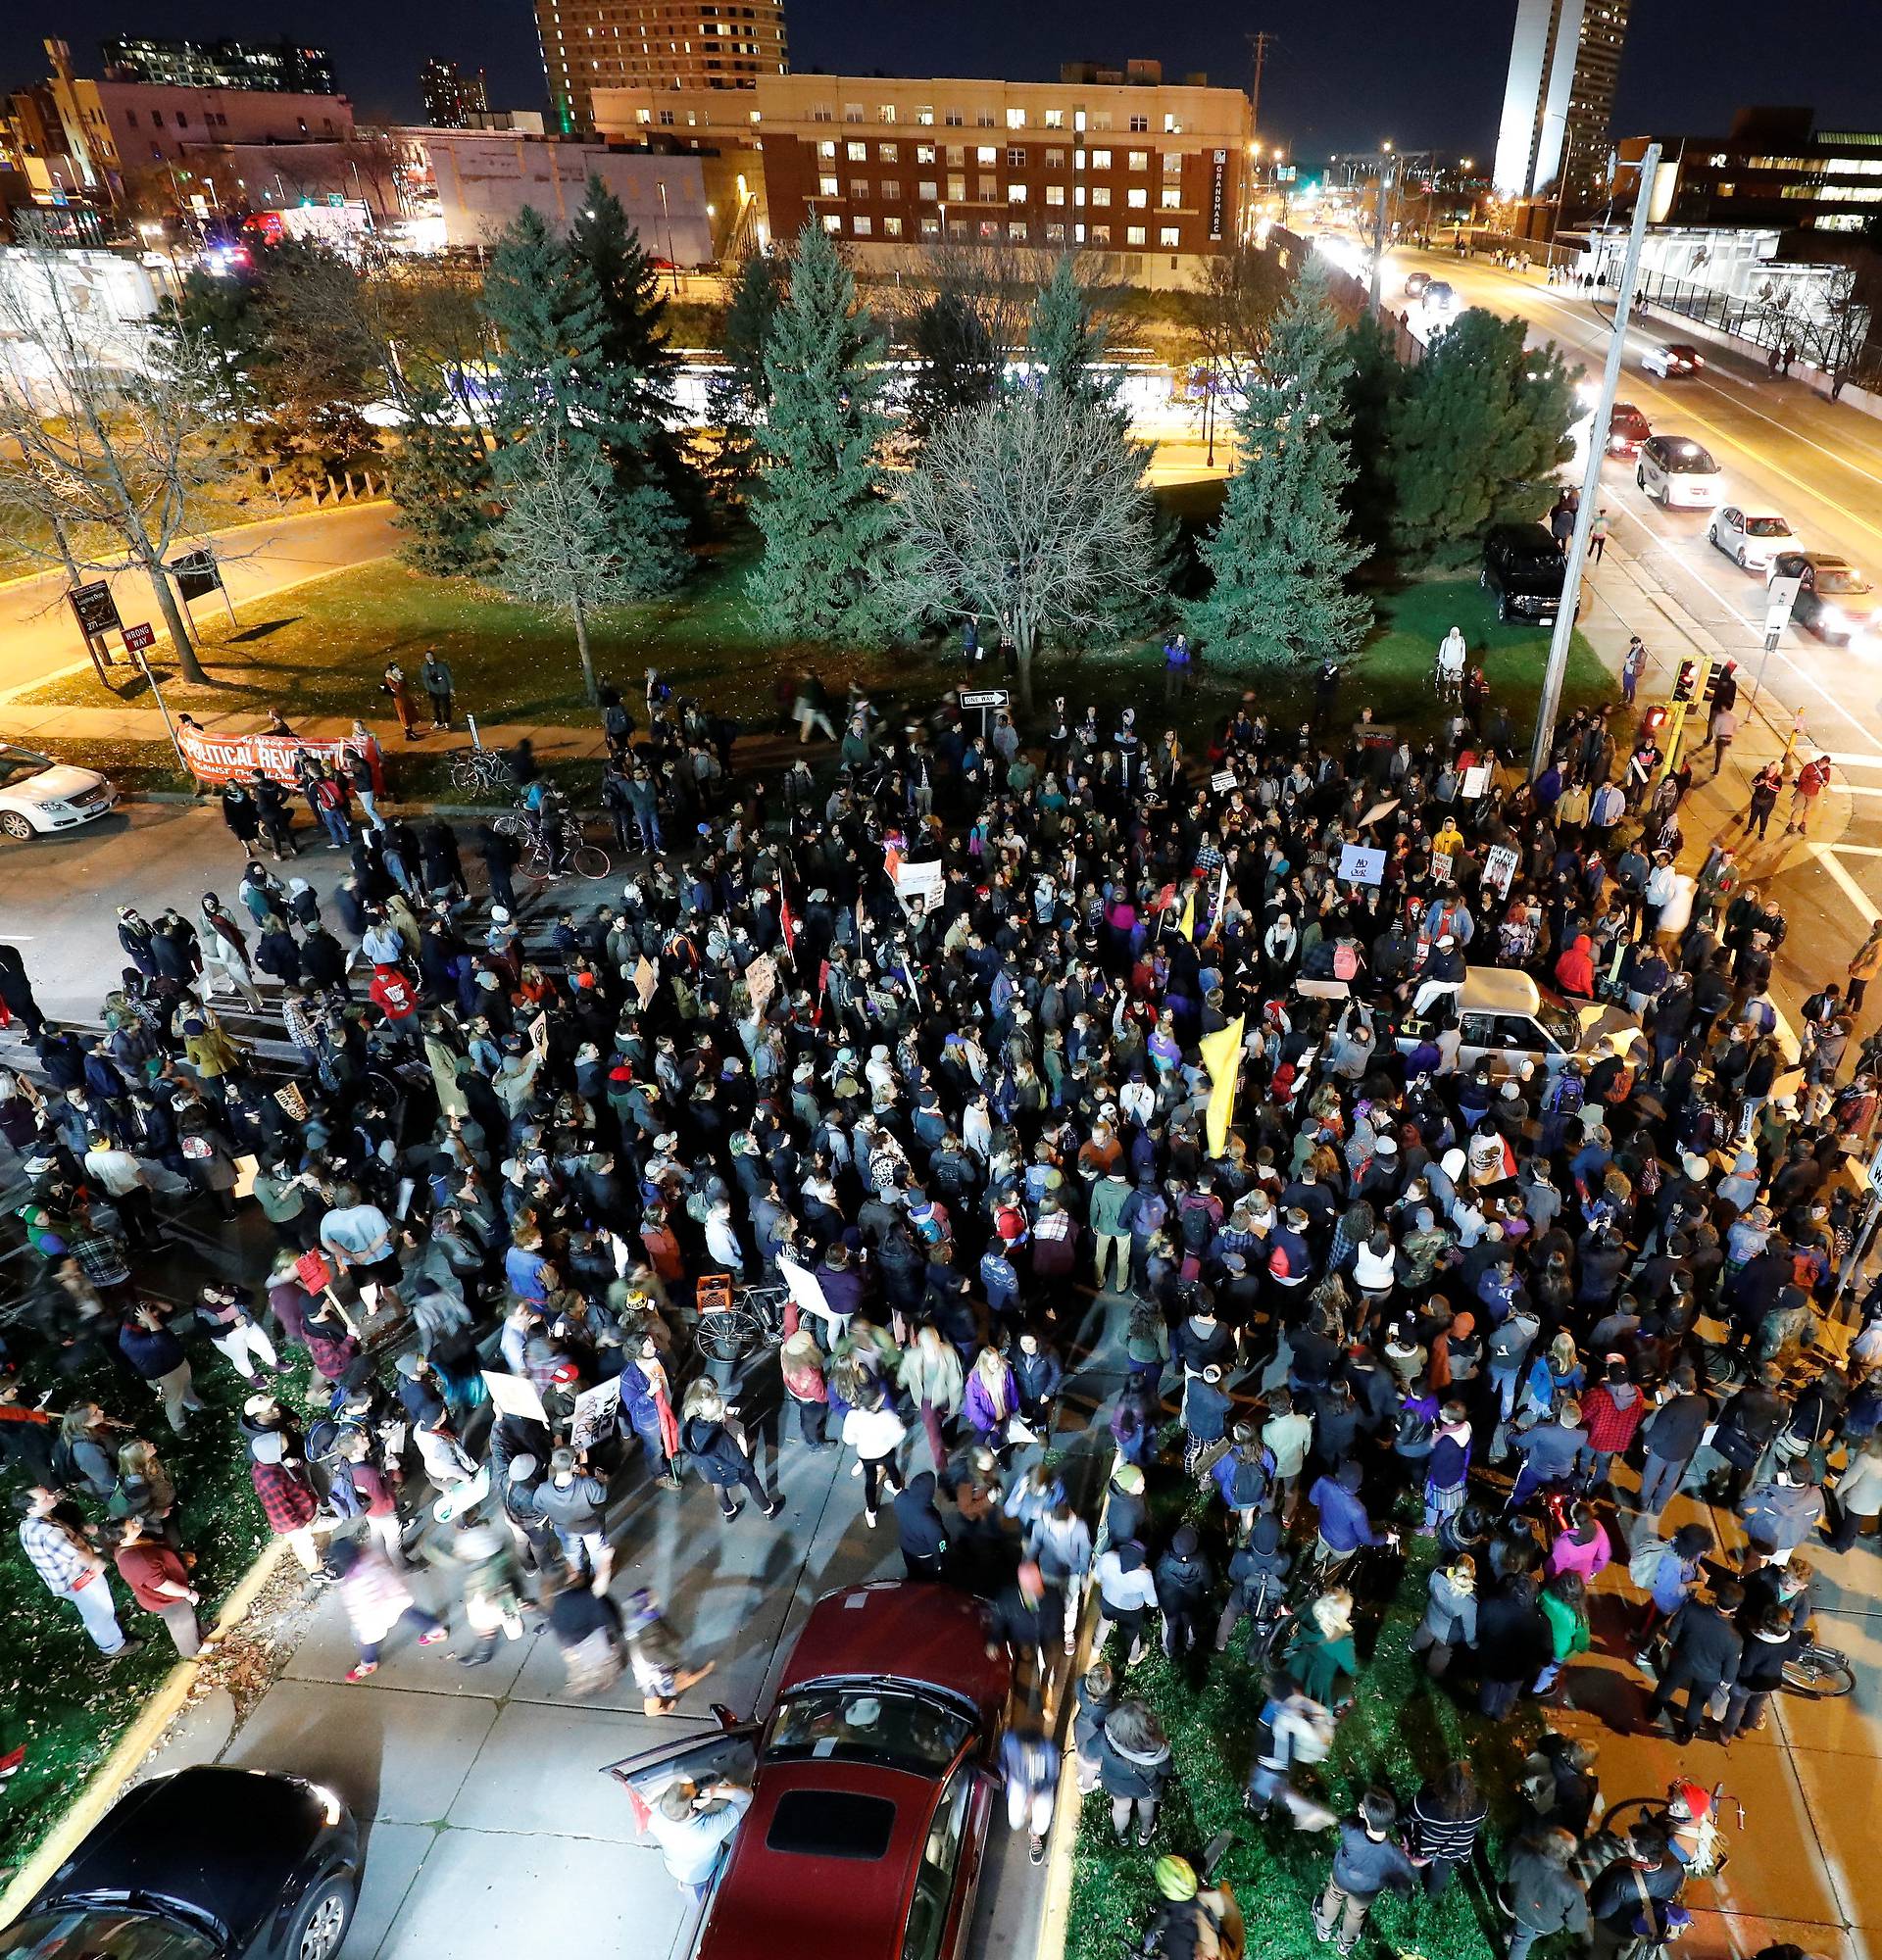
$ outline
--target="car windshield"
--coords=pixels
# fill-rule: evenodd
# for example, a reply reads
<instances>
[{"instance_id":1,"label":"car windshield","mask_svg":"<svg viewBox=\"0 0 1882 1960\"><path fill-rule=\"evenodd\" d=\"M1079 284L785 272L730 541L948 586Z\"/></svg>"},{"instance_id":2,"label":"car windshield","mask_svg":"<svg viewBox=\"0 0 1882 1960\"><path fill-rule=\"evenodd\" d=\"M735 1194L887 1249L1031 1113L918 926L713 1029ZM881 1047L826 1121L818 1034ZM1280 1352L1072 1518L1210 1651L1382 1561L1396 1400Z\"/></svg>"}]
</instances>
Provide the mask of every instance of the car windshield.
<instances>
[{"instance_id":1,"label":"car windshield","mask_svg":"<svg viewBox=\"0 0 1882 1960\"><path fill-rule=\"evenodd\" d=\"M1546 1002L1539 1005L1536 1018L1549 1037L1564 1050L1573 1051L1579 1043L1580 1025L1577 1017L1570 1009Z\"/></svg>"},{"instance_id":2,"label":"car windshield","mask_svg":"<svg viewBox=\"0 0 1882 1960\"><path fill-rule=\"evenodd\" d=\"M218 1949L210 1939L175 1921L124 1908L91 1907L55 1910L23 1919L0 1934L0 1955L15 1960L216 1960Z\"/></svg>"},{"instance_id":3,"label":"car windshield","mask_svg":"<svg viewBox=\"0 0 1882 1960\"><path fill-rule=\"evenodd\" d=\"M42 754L8 746L0 746L0 786L22 781L51 766L51 760Z\"/></svg>"},{"instance_id":4,"label":"car windshield","mask_svg":"<svg viewBox=\"0 0 1882 1960\"><path fill-rule=\"evenodd\" d=\"M1865 578L1849 567L1818 567L1814 586L1818 592L1849 595L1865 593L1871 589Z\"/></svg>"},{"instance_id":5,"label":"car windshield","mask_svg":"<svg viewBox=\"0 0 1882 1960\"><path fill-rule=\"evenodd\" d=\"M1748 537L1772 538L1790 535L1789 525L1780 517L1772 516L1752 516L1745 519L1745 530Z\"/></svg>"},{"instance_id":6,"label":"car windshield","mask_svg":"<svg viewBox=\"0 0 1882 1960\"><path fill-rule=\"evenodd\" d=\"M947 1767L972 1730L966 1714L914 1690L870 1681L808 1686L781 1699L774 1717L766 1759L857 1761L924 1773L938 1773Z\"/></svg>"},{"instance_id":7,"label":"car windshield","mask_svg":"<svg viewBox=\"0 0 1882 1960\"><path fill-rule=\"evenodd\" d=\"M1696 443L1670 444L1665 453L1665 466L1671 473L1714 473L1717 466L1708 452Z\"/></svg>"}]
</instances>

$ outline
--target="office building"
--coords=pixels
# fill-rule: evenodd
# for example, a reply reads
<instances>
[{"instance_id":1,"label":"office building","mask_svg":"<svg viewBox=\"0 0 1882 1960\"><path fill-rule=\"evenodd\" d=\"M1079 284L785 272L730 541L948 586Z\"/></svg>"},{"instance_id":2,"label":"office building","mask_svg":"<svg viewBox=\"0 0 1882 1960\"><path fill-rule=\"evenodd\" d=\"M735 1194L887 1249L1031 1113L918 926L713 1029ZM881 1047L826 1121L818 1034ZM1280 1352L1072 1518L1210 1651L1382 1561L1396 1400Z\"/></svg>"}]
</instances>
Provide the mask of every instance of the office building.
<instances>
[{"instance_id":1,"label":"office building","mask_svg":"<svg viewBox=\"0 0 1882 1960\"><path fill-rule=\"evenodd\" d=\"M433 58L421 65L420 78L426 124L440 129L473 126L475 119L490 113L485 73L480 69L473 74L463 73L455 62Z\"/></svg>"},{"instance_id":2,"label":"office building","mask_svg":"<svg viewBox=\"0 0 1882 1960\"><path fill-rule=\"evenodd\" d=\"M569 133L594 128L593 91L603 86L669 90L746 91L788 70L788 50L783 0L535 0L540 46L557 126Z\"/></svg>"},{"instance_id":3,"label":"office building","mask_svg":"<svg viewBox=\"0 0 1882 1960\"><path fill-rule=\"evenodd\" d=\"M1644 152L1651 139L1661 143L1662 160L1651 194L1651 222L1706 229L1758 229L1796 234L1785 247L1808 255L1812 236L1854 233L1882 218L1882 130L1817 130L1808 107L1758 107L1740 110L1728 134L1625 138L1617 147L1615 201L1632 206Z\"/></svg>"},{"instance_id":4,"label":"office building","mask_svg":"<svg viewBox=\"0 0 1882 1960\"><path fill-rule=\"evenodd\" d=\"M737 170L763 169L758 236L790 239L812 219L841 239L859 265L891 271L941 238L1055 253L1073 248L1102 259L1104 275L1150 286L1190 284L1210 257L1233 247L1240 226L1252 127L1250 101L1240 89L1210 88L1201 76L1166 85L1156 63L1133 63L1125 70L1071 68L1060 82L793 74L765 77L749 97L638 89L602 90L595 97L598 129L609 138L652 137L740 162Z\"/></svg>"},{"instance_id":5,"label":"office building","mask_svg":"<svg viewBox=\"0 0 1882 1960\"><path fill-rule=\"evenodd\" d=\"M334 94L338 93L328 51L284 41L197 40L122 35L108 37L100 44L105 80L198 88L242 89L293 94Z\"/></svg>"},{"instance_id":6,"label":"office building","mask_svg":"<svg viewBox=\"0 0 1882 1960\"><path fill-rule=\"evenodd\" d=\"M1630 0L1518 0L1494 172L1495 188L1507 198L1548 197L1568 210L1607 197L1611 115Z\"/></svg>"}]
</instances>

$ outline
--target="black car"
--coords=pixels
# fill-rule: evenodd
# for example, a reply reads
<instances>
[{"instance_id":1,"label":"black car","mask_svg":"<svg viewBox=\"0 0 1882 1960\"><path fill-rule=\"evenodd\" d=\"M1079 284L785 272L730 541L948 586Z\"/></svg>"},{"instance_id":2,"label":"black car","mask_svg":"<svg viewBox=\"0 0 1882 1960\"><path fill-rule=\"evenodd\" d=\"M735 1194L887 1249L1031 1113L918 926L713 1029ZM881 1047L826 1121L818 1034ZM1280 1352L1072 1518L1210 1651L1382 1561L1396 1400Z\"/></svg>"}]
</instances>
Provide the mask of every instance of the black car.
<instances>
[{"instance_id":1,"label":"black car","mask_svg":"<svg viewBox=\"0 0 1882 1960\"><path fill-rule=\"evenodd\" d=\"M1772 560L1768 579L1795 576L1802 581L1792 608L1792 621L1829 644L1847 646L1874 635L1882 621L1882 601L1868 580L1846 561L1829 554L1810 552L1779 552Z\"/></svg>"},{"instance_id":2,"label":"black car","mask_svg":"<svg viewBox=\"0 0 1882 1960\"><path fill-rule=\"evenodd\" d=\"M1560 611L1566 564L1549 532L1540 524L1494 525L1486 535L1480 584L1496 596L1499 619L1553 625Z\"/></svg>"},{"instance_id":3,"label":"black car","mask_svg":"<svg viewBox=\"0 0 1882 1960\"><path fill-rule=\"evenodd\" d=\"M302 1779L205 1765L140 1785L126 1794L59 1869L23 1917L0 1933L0 1960L333 1960L345 1938L358 1889L360 1865L358 1830L346 1807L330 1792Z\"/></svg>"}]
</instances>

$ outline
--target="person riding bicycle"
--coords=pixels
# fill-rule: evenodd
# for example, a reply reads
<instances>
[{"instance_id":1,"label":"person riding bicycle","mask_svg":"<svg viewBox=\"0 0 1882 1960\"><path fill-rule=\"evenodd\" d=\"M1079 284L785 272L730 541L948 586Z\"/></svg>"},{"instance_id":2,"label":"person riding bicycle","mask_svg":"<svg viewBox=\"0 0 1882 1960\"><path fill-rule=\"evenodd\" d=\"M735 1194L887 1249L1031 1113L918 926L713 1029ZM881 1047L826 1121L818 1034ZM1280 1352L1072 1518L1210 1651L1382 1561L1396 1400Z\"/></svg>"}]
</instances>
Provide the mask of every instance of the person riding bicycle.
<instances>
[{"instance_id":1,"label":"person riding bicycle","mask_svg":"<svg viewBox=\"0 0 1882 1960\"><path fill-rule=\"evenodd\" d=\"M1161 1955L1163 1960L1237 1960L1244 1950L1245 1934L1242 1914L1231 1887L1202 1884L1191 1862L1175 1855L1158 1858L1152 1872L1162 1902L1143 1942L1143 1952Z\"/></svg>"}]
</instances>

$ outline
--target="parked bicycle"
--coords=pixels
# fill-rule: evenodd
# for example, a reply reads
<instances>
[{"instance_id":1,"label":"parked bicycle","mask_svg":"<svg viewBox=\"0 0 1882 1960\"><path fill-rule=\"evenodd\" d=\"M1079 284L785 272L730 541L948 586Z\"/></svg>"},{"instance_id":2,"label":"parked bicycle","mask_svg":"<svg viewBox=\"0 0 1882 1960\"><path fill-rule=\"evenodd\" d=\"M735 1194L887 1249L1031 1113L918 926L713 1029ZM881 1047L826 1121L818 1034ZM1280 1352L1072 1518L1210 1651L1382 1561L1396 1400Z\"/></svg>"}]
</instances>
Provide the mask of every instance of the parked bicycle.
<instances>
[{"instance_id":1,"label":"parked bicycle","mask_svg":"<svg viewBox=\"0 0 1882 1960\"><path fill-rule=\"evenodd\" d=\"M693 1348L702 1360L732 1366L761 1350L777 1347L783 1339L783 1309L789 1290L780 1286L739 1288L728 1305L703 1306L691 1330Z\"/></svg>"},{"instance_id":2,"label":"parked bicycle","mask_svg":"<svg viewBox=\"0 0 1882 1960\"><path fill-rule=\"evenodd\" d=\"M1804 1646L1784 1664L1782 1684L1786 1690L1810 1699L1840 1698L1849 1695L1855 1688L1856 1679L1850 1657L1837 1648L1811 1641Z\"/></svg>"},{"instance_id":3,"label":"parked bicycle","mask_svg":"<svg viewBox=\"0 0 1882 1960\"><path fill-rule=\"evenodd\" d=\"M495 798L508 798L514 796L516 788L515 776L503 753L478 745L470 748L454 751L448 760L452 782L459 789Z\"/></svg>"}]
</instances>

